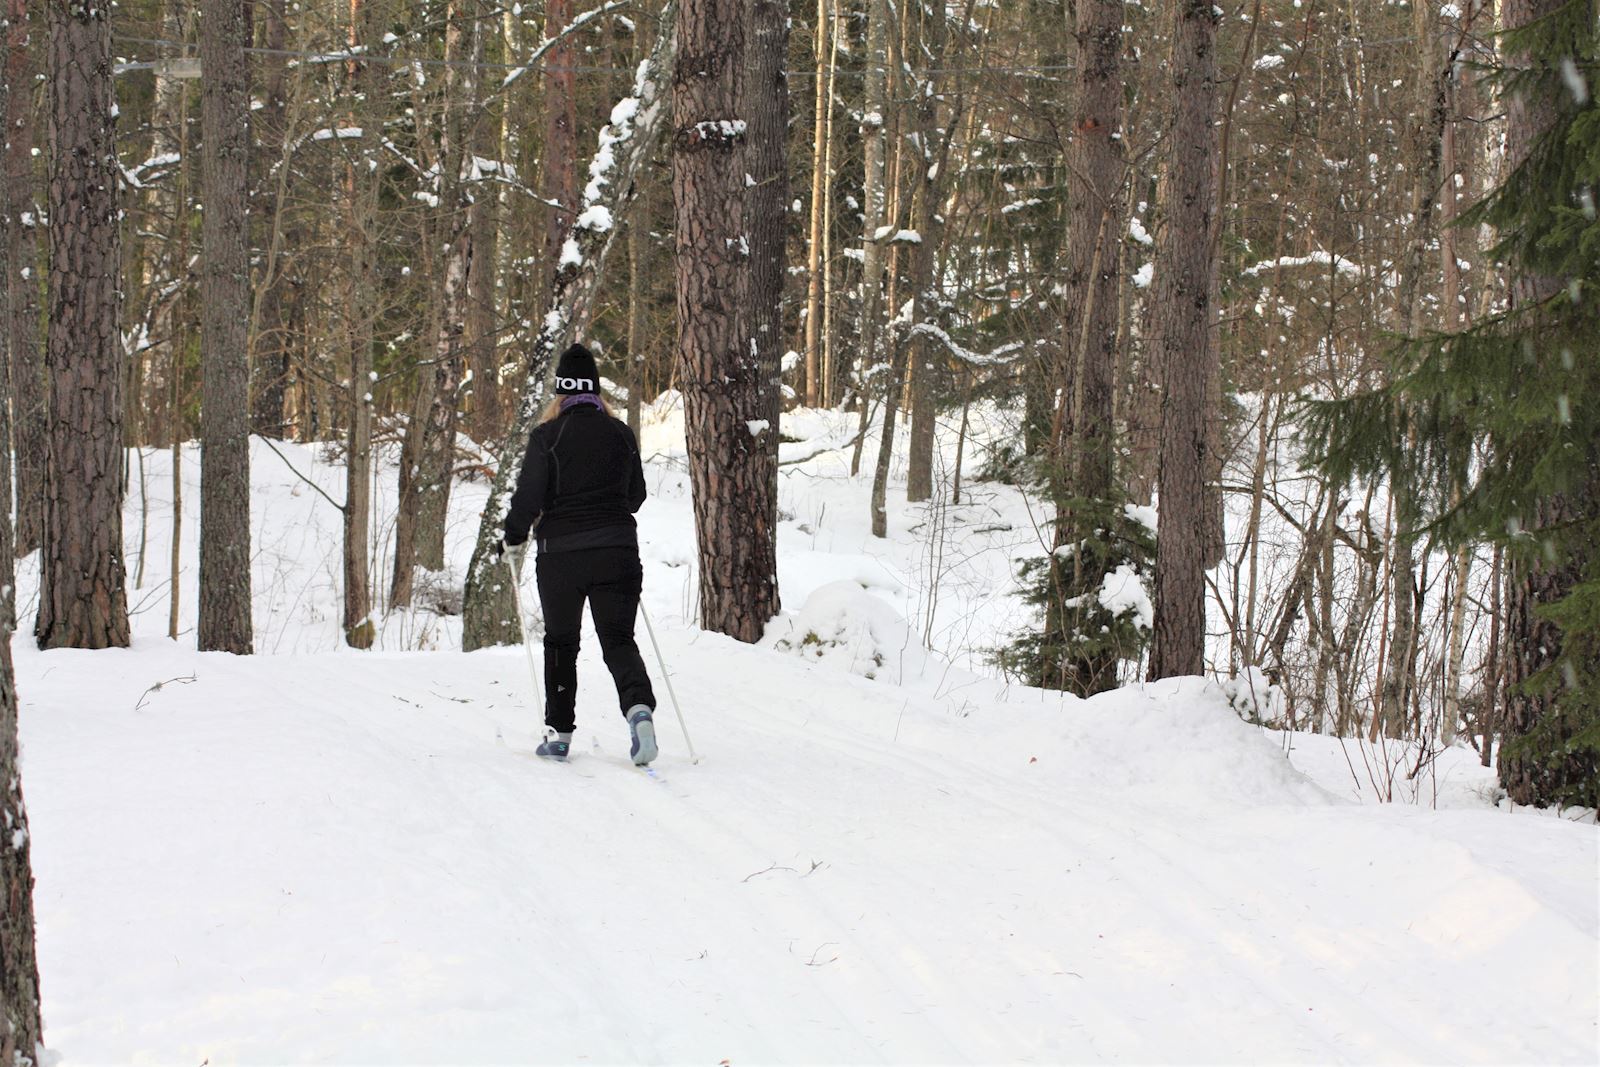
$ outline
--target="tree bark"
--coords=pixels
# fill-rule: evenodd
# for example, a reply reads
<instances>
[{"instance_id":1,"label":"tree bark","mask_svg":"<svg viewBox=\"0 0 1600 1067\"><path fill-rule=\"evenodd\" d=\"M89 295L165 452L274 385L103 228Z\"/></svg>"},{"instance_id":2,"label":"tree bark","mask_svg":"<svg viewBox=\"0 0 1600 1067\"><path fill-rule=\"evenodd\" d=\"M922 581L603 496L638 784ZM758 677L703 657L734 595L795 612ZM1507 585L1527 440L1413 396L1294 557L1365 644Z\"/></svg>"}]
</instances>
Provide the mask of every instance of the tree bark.
<instances>
[{"instance_id":1,"label":"tree bark","mask_svg":"<svg viewBox=\"0 0 1600 1067\"><path fill-rule=\"evenodd\" d=\"M806 406L815 409L823 399L824 391L822 387L823 367L821 356L823 316L824 226L824 199L830 195L826 183L828 150L827 133L832 102L829 58L833 50L833 24L830 0L818 0L815 34L815 64L812 167L807 273L808 283L803 348L805 355L804 397Z\"/></svg>"},{"instance_id":2,"label":"tree bark","mask_svg":"<svg viewBox=\"0 0 1600 1067\"><path fill-rule=\"evenodd\" d=\"M747 296L740 300L740 307L748 316L749 344L760 376L758 386L765 407L757 417L768 425L758 437L769 453L767 500L771 502L774 537L776 528L777 469L782 401L783 311L787 262L788 208L786 138L790 112L790 100L785 67L790 37L785 0L750 0L746 12L747 67L741 87L744 97L739 110L748 123L744 150L746 229L750 246Z\"/></svg>"},{"instance_id":3,"label":"tree bark","mask_svg":"<svg viewBox=\"0 0 1600 1067\"><path fill-rule=\"evenodd\" d=\"M249 148L249 74L244 0L203 0L200 45L202 64L207 73L202 82L202 392L201 502L198 649L246 654L252 652L249 418L250 371L248 340L249 307L247 184Z\"/></svg>"},{"instance_id":4,"label":"tree bark","mask_svg":"<svg viewBox=\"0 0 1600 1067\"><path fill-rule=\"evenodd\" d=\"M738 0L684 0L677 15L681 53L674 84L673 180L676 228L678 347L699 555L701 625L746 642L755 642L778 609L773 456L761 436L776 429L758 425L768 412L761 364L751 348L750 316L741 313L741 299L751 295L744 157L748 129L740 107L761 107L769 87L757 86L745 96L746 26Z\"/></svg>"},{"instance_id":5,"label":"tree bark","mask_svg":"<svg viewBox=\"0 0 1600 1067\"><path fill-rule=\"evenodd\" d=\"M275 53L287 50L287 25L283 0L252 0L264 13L263 93L262 105L254 123L258 153L257 203L262 227L263 266L257 301L257 327L252 333L252 420L254 432L267 438L283 439L287 428L287 397L291 368L293 304L302 297L289 268L301 240L286 198L292 169L289 145L286 56Z\"/></svg>"},{"instance_id":6,"label":"tree bark","mask_svg":"<svg viewBox=\"0 0 1600 1067\"><path fill-rule=\"evenodd\" d=\"M42 1032L32 893L31 839L19 768L18 705L10 650L15 623L14 563L15 539L10 507L12 443L10 365L12 353L0 343L0 1064L9 1067L27 1062L38 1063ZM8 79L5 87L8 106L13 92L32 94L31 84L22 89ZM18 263L1 259L8 275L20 269Z\"/></svg>"},{"instance_id":7,"label":"tree bark","mask_svg":"<svg viewBox=\"0 0 1600 1067\"><path fill-rule=\"evenodd\" d=\"M37 172L33 155L36 105L34 53L40 36L30 0L6 0L4 143L0 239L8 268L0 292L4 316L5 345L9 350L15 445L17 519L15 526L15 553L26 556L42 544L48 433L47 406L48 385L39 338L39 283Z\"/></svg>"},{"instance_id":8,"label":"tree bark","mask_svg":"<svg viewBox=\"0 0 1600 1067\"><path fill-rule=\"evenodd\" d=\"M1536 688L1526 684L1556 660L1563 646L1560 627L1539 615L1539 608L1565 598L1586 573L1589 561L1579 552L1569 559L1554 561L1513 559L1505 608L1507 615L1504 657L1506 702L1500 726L1503 743L1530 733L1548 717L1559 714L1560 686ZM1517 755L1512 745L1502 743L1499 761L1499 779L1513 801L1520 804L1545 803L1578 768L1575 760L1543 760L1532 754ZM1523 93L1512 95L1507 104L1506 171L1514 171L1553 125L1556 103L1546 96ZM1533 305L1549 297L1561 286L1558 279L1518 270L1509 282L1514 306ZM1566 0L1503 0L1502 21L1507 30L1524 26L1561 8ZM1575 518L1570 502L1558 498L1537 509L1528 526L1530 533ZM1512 65L1527 66L1526 58L1510 57ZM1591 481L1588 492L1600 492L1600 486Z\"/></svg>"},{"instance_id":9,"label":"tree bark","mask_svg":"<svg viewBox=\"0 0 1600 1067\"><path fill-rule=\"evenodd\" d=\"M482 60L480 19L466 17L458 4L452 6L446 34L445 56L450 60L462 59L461 37L464 25L470 35L464 65L446 67L438 164L440 176L440 222L446 238L444 267L434 299L437 316L429 366L418 368L418 400L406 425L399 492L390 609L411 605L416 567L442 570L444 536L452 474L469 280L474 260L474 203L464 180L471 132L476 81L472 65Z\"/></svg>"},{"instance_id":10,"label":"tree bark","mask_svg":"<svg viewBox=\"0 0 1600 1067\"><path fill-rule=\"evenodd\" d=\"M346 430L346 489L343 530L343 566L344 590L342 624L348 646L369 649L375 640L368 545L370 533L373 399L373 348L376 325L379 203L377 176L368 164L376 154L377 135L363 136L355 157L345 164L343 182L347 216L348 262L343 339L349 370L347 393L349 415ZM351 0L349 44L377 52L384 23L376 0ZM355 96L369 108L375 107L384 81L377 63L351 61L350 78ZM377 115L369 111L365 117L374 121Z\"/></svg>"},{"instance_id":11,"label":"tree bark","mask_svg":"<svg viewBox=\"0 0 1600 1067\"><path fill-rule=\"evenodd\" d=\"M1067 267L1062 304L1061 374L1054 387L1058 394L1051 462L1056 493L1056 517L1051 554L1052 586L1080 603L1091 603L1104 578L1089 561L1111 559L1109 545L1091 552L1061 551L1064 546L1079 546L1092 539L1109 540L1114 534L1103 516L1115 485L1114 383L1119 325L1120 238L1124 225L1123 190L1125 167L1121 149L1124 85L1121 71L1123 11L1120 0L1086 0L1078 5L1075 31L1079 73L1075 115L1068 148L1069 200ZM1085 695L1112 687L1117 678L1115 652L1081 655L1062 665L1062 685ZM1060 611L1046 611L1046 627L1078 630Z\"/></svg>"},{"instance_id":12,"label":"tree bark","mask_svg":"<svg viewBox=\"0 0 1600 1067\"><path fill-rule=\"evenodd\" d=\"M19 748L17 702L11 651L14 603L9 584L0 595L0 1066L9 1067L45 1062L40 1056L42 1031L32 889L31 838L18 763ZM2 516L0 522L9 526L9 516Z\"/></svg>"},{"instance_id":13,"label":"tree bark","mask_svg":"<svg viewBox=\"0 0 1600 1067\"><path fill-rule=\"evenodd\" d=\"M920 142L916 191L913 195L912 228L921 240L912 250L912 322L924 322L937 307L933 273L938 249L942 245L943 217L940 213L949 143L959 116L952 110L944 137L939 137L938 88L942 80L937 70L929 72L918 99L916 113L917 135ZM907 501L924 502L932 499L935 438L935 377L939 367L932 339L922 333L911 338L909 351L911 427L907 473ZM932 10L919 4L921 54L933 68L946 62L946 9L936 4ZM936 159L930 158L929 147L937 141L942 145Z\"/></svg>"},{"instance_id":14,"label":"tree bark","mask_svg":"<svg viewBox=\"0 0 1600 1067\"><path fill-rule=\"evenodd\" d=\"M129 642L122 542L122 366L119 327L120 238L109 0L79 0L75 4L50 3L51 71L50 298L47 364L51 382L48 470L40 601L35 634L40 647L125 648Z\"/></svg>"},{"instance_id":15,"label":"tree bark","mask_svg":"<svg viewBox=\"0 0 1600 1067\"><path fill-rule=\"evenodd\" d=\"M1211 226L1214 209L1214 177L1218 146L1214 128L1216 75L1215 42L1219 14L1210 0L1178 0L1178 26L1173 53L1172 97L1176 108L1170 143L1169 211L1158 272L1161 362L1163 381L1154 639L1149 666L1149 679L1203 674L1205 631L1204 576L1204 520L1207 435L1206 384L1211 347L1208 342L1211 314Z\"/></svg>"},{"instance_id":16,"label":"tree bark","mask_svg":"<svg viewBox=\"0 0 1600 1067\"><path fill-rule=\"evenodd\" d=\"M560 268L561 251L572 228L579 201L576 161L577 154L574 55L570 41L563 39L548 53L545 65L545 134L542 149L542 193L547 205L546 212L545 243L545 277L552 282ZM545 40L556 40L571 20L572 0L546 0Z\"/></svg>"}]
</instances>

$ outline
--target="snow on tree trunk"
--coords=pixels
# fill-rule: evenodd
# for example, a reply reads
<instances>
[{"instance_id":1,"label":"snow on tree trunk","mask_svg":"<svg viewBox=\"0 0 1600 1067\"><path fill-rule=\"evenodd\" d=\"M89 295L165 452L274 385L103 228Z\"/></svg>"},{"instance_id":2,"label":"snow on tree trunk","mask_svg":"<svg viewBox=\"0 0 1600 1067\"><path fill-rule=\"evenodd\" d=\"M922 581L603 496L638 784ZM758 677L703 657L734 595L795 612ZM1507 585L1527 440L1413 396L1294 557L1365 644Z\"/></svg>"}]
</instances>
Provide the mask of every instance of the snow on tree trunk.
<instances>
[{"instance_id":1,"label":"snow on tree trunk","mask_svg":"<svg viewBox=\"0 0 1600 1067\"><path fill-rule=\"evenodd\" d=\"M665 93L676 53L676 0L667 0L655 46L638 68L632 92L614 107L590 167L580 220L566 246L572 252L556 275L547 312L530 346L520 402L507 438L500 450L501 459L483 514L467 577L463 613L463 645L466 650L520 642L521 636L506 570L494 556L528 439L544 402L554 356L571 342L588 319L616 232L612 222L633 194L635 175L653 152L669 114Z\"/></svg>"}]
</instances>

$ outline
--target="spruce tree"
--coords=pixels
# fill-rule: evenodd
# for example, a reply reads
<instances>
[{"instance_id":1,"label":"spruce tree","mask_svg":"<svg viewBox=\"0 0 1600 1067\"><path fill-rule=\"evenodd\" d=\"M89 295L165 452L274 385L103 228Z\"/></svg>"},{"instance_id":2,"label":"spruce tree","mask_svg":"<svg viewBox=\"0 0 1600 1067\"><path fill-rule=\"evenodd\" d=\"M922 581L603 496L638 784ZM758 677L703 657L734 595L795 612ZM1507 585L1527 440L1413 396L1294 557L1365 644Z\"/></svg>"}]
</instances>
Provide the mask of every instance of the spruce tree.
<instances>
[{"instance_id":1,"label":"spruce tree","mask_svg":"<svg viewBox=\"0 0 1600 1067\"><path fill-rule=\"evenodd\" d=\"M1467 331L1408 339L1397 348L1395 373L1387 387L1343 401L1313 404L1306 437L1324 473L1337 481L1383 475L1415 491L1431 529L1446 544L1503 544L1517 567L1506 612L1510 680L1499 772L1510 797L1523 804L1600 804L1600 357L1594 349L1600 330L1600 106L1593 97L1600 42L1594 0L1558 0L1505 34L1503 45L1510 62L1499 80L1511 107L1511 171L1502 185L1461 219L1461 226L1492 225L1501 237L1492 254L1511 272L1512 305Z\"/></svg>"}]
</instances>

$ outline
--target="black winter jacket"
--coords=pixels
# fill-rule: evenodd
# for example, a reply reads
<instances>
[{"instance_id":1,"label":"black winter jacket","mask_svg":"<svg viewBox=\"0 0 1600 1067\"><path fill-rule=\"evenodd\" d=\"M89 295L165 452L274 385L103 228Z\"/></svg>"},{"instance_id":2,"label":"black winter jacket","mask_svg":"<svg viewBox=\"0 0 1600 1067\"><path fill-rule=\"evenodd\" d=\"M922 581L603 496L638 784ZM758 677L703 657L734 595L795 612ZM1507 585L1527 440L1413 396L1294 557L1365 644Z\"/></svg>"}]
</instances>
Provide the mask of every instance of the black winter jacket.
<instances>
[{"instance_id":1,"label":"black winter jacket","mask_svg":"<svg viewBox=\"0 0 1600 1067\"><path fill-rule=\"evenodd\" d=\"M588 404L575 406L533 430L505 524L505 544L523 544L535 528L540 553L611 547L637 547L637 529L634 517L647 495L637 442L627 424Z\"/></svg>"}]
</instances>

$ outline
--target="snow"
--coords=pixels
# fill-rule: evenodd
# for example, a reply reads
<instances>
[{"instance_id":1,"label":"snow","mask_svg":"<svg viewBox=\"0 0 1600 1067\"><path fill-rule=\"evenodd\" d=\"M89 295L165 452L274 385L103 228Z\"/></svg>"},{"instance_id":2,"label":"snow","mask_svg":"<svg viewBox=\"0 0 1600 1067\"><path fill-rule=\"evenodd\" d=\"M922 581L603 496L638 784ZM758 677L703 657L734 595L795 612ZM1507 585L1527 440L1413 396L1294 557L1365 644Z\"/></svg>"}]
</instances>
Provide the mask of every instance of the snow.
<instances>
[{"instance_id":1,"label":"snow","mask_svg":"<svg viewBox=\"0 0 1600 1067\"><path fill-rule=\"evenodd\" d=\"M562 247L559 260L559 267L580 266L583 262L583 255L575 238L568 237Z\"/></svg>"},{"instance_id":2,"label":"snow","mask_svg":"<svg viewBox=\"0 0 1600 1067\"><path fill-rule=\"evenodd\" d=\"M1105 575L1097 595L1098 602L1115 617L1131 612L1139 627L1148 630L1153 627L1154 613L1150 598L1137 572L1131 565L1124 563Z\"/></svg>"},{"instance_id":3,"label":"snow","mask_svg":"<svg viewBox=\"0 0 1600 1067\"><path fill-rule=\"evenodd\" d=\"M1319 250L1304 256L1286 256L1260 262L1244 269L1242 273L1246 275L1258 275L1275 269L1309 265L1330 266L1339 273L1351 276L1361 276L1361 267L1353 261Z\"/></svg>"},{"instance_id":4,"label":"snow","mask_svg":"<svg viewBox=\"0 0 1600 1067\"><path fill-rule=\"evenodd\" d=\"M590 230L603 233L613 229L613 219L611 211L603 205L595 204L586 208L578 217L575 224L576 228Z\"/></svg>"},{"instance_id":5,"label":"snow","mask_svg":"<svg viewBox=\"0 0 1600 1067\"><path fill-rule=\"evenodd\" d=\"M311 136L312 141L321 141L351 139L360 139L363 135L363 129L358 127L344 127L342 128L325 128L315 131Z\"/></svg>"},{"instance_id":6,"label":"snow","mask_svg":"<svg viewBox=\"0 0 1600 1067\"><path fill-rule=\"evenodd\" d=\"M139 560L141 470L150 523L143 588L130 588L131 650L43 652L14 639L48 1046L68 1062L751 1063L1372 1061L1591 1062L1600 1026L1600 922L1594 897L1600 838L1594 825L1497 807L1491 779L1468 749L1450 748L1409 778L1406 752L1248 724L1273 698L1264 676L1136 684L1086 701L1011 684L991 672L984 653L1027 619L1014 596L1016 561L1042 552L1028 503L1014 487L974 480L988 450L1015 433L1015 412L974 403L962 504L906 505L898 462L890 484L887 539L870 536L866 503L879 434L870 433L860 478L848 476L855 413L796 409L782 418L778 571L786 610L754 647L696 629L698 576L681 398L669 393L645 408L640 441L651 498L640 514L646 607L702 761L692 766L670 702L657 715L663 751L654 780L626 765L627 736L591 633L580 658L578 757L564 767L531 758L539 721L521 649L459 653L459 619L444 606L374 613L378 652L340 647L338 568L344 470L319 446L252 441L256 656L195 653L199 447L185 446L180 640L166 640L170 452L133 456L124 550L131 571ZM480 478L454 487L443 574L428 577L429 597L458 592L488 489ZM376 449L374 552L382 591L393 541L396 447ZM19 615L37 608L38 554L19 560ZM940 428L946 478L955 434ZM1480 1018L1516 1019L1516 1026L1462 1026Z\"/></svg>"},{"instance_id":7,"label":"snow","mask_svg":"<svg viewBox=\"0 0 1600 1067\"><path fill-rule=\"evenodd\" d=\"M1283 65L1286 61L1283 55L1277 54L1266 54L1257 58L1253 64L1254 70L1261 71L1274 69Z\"/></svg>"},{"instance_id":8,"label":"snow","mask_svg":"<svg viewBox=\"0 0 1600 1067\"><path fill-rule=\"evenodd\" d=\"M1154 269L1154 263L1147 263L1140 266L1135 272L1132 279L1135 286L1142 289L1149 288L1153 281Z\"/></svg>"},{"instance_id":9,"label":"snow","mask_svg":"<svg viewBox=\"0 0 1600 1067\"><path fill-rule=\"evenodd\" d=\"M732 140L743 135L747 129L747 123L743 120L709 120L696 123L694 127L697 139L702 140L718 139L725 140Z\"/></svg>"}]
</instances>

